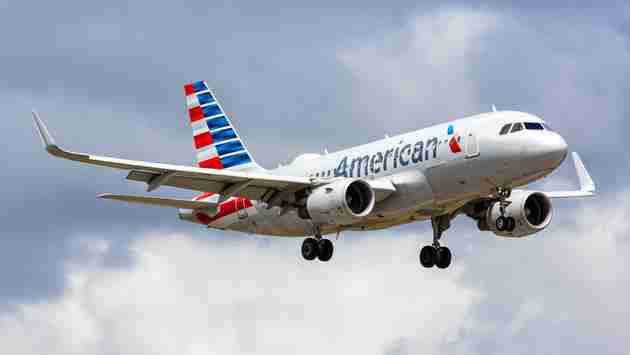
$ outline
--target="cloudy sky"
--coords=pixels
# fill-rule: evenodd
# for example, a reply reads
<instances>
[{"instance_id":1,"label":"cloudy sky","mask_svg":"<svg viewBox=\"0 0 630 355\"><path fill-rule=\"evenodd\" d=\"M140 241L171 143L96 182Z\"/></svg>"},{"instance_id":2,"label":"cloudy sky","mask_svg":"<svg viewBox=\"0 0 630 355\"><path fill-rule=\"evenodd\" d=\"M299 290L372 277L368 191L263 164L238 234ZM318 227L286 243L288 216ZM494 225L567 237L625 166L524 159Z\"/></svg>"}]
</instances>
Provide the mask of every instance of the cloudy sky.
<instances>
[{"instance_id":1,"label":"cloudy sky","mask_svg":"<svg viewBox=\"0 0 630 355\"><path fill-rule=\"evenodd\" d=\"M292 1L239 2L189 1L185 3L60 1L55 3L0 0L0 131L3 137L0 224L0 345L13 354L120 354L297 353L436 354L627 353L630 286L630 162L623 148L625 133L630 127L630 6L627 2L585 3L529 1L523 4L451 2L320 1L300 7ZM427 222L370 234L345 233L336 244L336 256L327 264L304 262L299 255L300 239L272 239L211 231L178 221L175 210L124 205L94 198L102 192L142 193L145 186L124 180L125 173L53 159L43 152L30 120L30 109L36 106L59 142L77 150L150 161L192 165L194 156L181 85L200 78L210 82L259 162L270 168L303 152L330 151L432 124L489 110L491 105L534 113L546 119L581 154L601 192L595 200L556 202L553 225L538 235L522 240L502 239L476 231L471 221L459 217L445 238L454 254L453 266L445 271L421 269L417 260L418 248L431 239ZM541 187L570 189L577 184L569 161ZM190 198L189 192L163 188L157 194Z\"/></svg>"}]
</instances>

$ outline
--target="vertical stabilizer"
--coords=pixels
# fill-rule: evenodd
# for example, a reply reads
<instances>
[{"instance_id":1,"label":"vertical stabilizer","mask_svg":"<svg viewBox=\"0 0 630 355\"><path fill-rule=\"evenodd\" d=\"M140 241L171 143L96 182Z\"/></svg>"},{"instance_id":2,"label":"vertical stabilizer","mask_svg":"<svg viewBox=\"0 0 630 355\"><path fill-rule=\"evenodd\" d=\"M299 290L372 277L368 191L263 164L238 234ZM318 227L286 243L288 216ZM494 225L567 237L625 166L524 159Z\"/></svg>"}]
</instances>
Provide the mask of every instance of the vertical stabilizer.
<instances>
[{"instance_id":1,"label":"vertical stabilizer","mask_svg":"<svg viewBox=\"0 0 630 355\"><path fill-rule=\"evenodd\" d=\"M188 113L193 133L193 140L196 151L197 163L200 168L241 170L264 170L255 161L226 114L215 95L204 81L198 81L184 86Z\"/></svg>"}]
</instances>

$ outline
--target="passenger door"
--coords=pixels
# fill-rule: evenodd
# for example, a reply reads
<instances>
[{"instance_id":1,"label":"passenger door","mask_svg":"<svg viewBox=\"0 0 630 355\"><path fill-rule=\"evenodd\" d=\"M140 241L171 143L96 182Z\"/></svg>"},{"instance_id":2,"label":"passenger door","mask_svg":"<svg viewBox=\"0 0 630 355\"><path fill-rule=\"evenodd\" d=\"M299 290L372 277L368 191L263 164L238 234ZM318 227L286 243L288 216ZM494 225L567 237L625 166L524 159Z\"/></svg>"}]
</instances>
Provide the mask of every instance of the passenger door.
<instances>
[{"instance_id":1,"label":"passenger door","mask_svg":"<svg viewBox=\"0 0 630 355\"><path fill-rule=\"evenodd\" d=\"M480 155L479 146L478 139L477 141L477 136L473 130L469 130L466 135L466 141L465 139L466 148L465 146L466 152L466 158L470 159L478 157Z\"/></svg>"}]
</instances>

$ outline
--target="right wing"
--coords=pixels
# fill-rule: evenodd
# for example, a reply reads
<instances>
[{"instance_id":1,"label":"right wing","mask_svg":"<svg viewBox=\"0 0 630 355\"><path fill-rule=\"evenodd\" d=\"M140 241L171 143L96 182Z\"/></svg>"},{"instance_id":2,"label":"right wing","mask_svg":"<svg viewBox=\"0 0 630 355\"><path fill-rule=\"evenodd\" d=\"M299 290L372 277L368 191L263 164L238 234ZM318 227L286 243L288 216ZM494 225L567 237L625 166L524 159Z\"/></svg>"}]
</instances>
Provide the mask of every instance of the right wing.
<instances>
[{"instance_id":1,"label":"right wing","mask_svg":"<svg viewBox=\"0 0 630 355\"><path fill-rule=\"evenodd\" d=\"M585 167L581 159L577 153L573 151L572 155L576 171L580 186L579 190L567 191L554 191L546 192L544 191L542 192L550 198L573 198L590 197L595 195L596 189L595 185L593 181Z\"/></svg>"}]
</instances>

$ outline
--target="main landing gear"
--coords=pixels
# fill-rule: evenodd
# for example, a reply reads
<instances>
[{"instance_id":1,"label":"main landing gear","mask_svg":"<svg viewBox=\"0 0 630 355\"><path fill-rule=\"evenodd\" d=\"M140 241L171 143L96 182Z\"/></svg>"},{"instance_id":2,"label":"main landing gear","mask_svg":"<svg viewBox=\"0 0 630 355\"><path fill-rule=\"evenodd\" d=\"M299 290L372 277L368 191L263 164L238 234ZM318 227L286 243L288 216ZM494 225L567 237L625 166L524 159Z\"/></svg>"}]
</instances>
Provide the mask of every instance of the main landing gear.
<instances>
[{"instance_id":1,"label":"main landing gear","mask_svg":"<svg viewBox=\"0 0 630 355\"><path fill-rule=\"evenodd\" d=\"M497 188L497 195L499 199L500 215L495 222L496 229L501 232L505 231L510 232L514 231L516 226L516 222L514 218L505 216L505 209L509 203L505 200L510 197L511 193L511 189L505 188Z\"/></svg>"},{"instance_id":2,"label":"main landing gear","mask_svg":"<svg viewBox=\"0 0 630 355\"><path fill-rule=\"evenodd\" d=\"M301 248L302 256L307 260L313 260L317 257L320 261L327 262L332 258L334 249L333 244L330 240L321 238L321 236L316 236L316 238L306 238L303 243Z\"/></svg>"},{"instance_id":3,"label":"main landing gear","mask_svg":"<svg viewBox=\"0 0 630 355\"><path fill-rule=\"evenodd\" d=\"M447 268L451 262L451 254L450 249L444 246L440 246L439 240L441 237L442 233L450 227L450 215L444 215L440 216L434 217L431 218L433 233L433 244L425 246L421 249L419 257L421 265L427 268L430 268L436 266L441 269Z\"/></svg>"}]
</instances>

